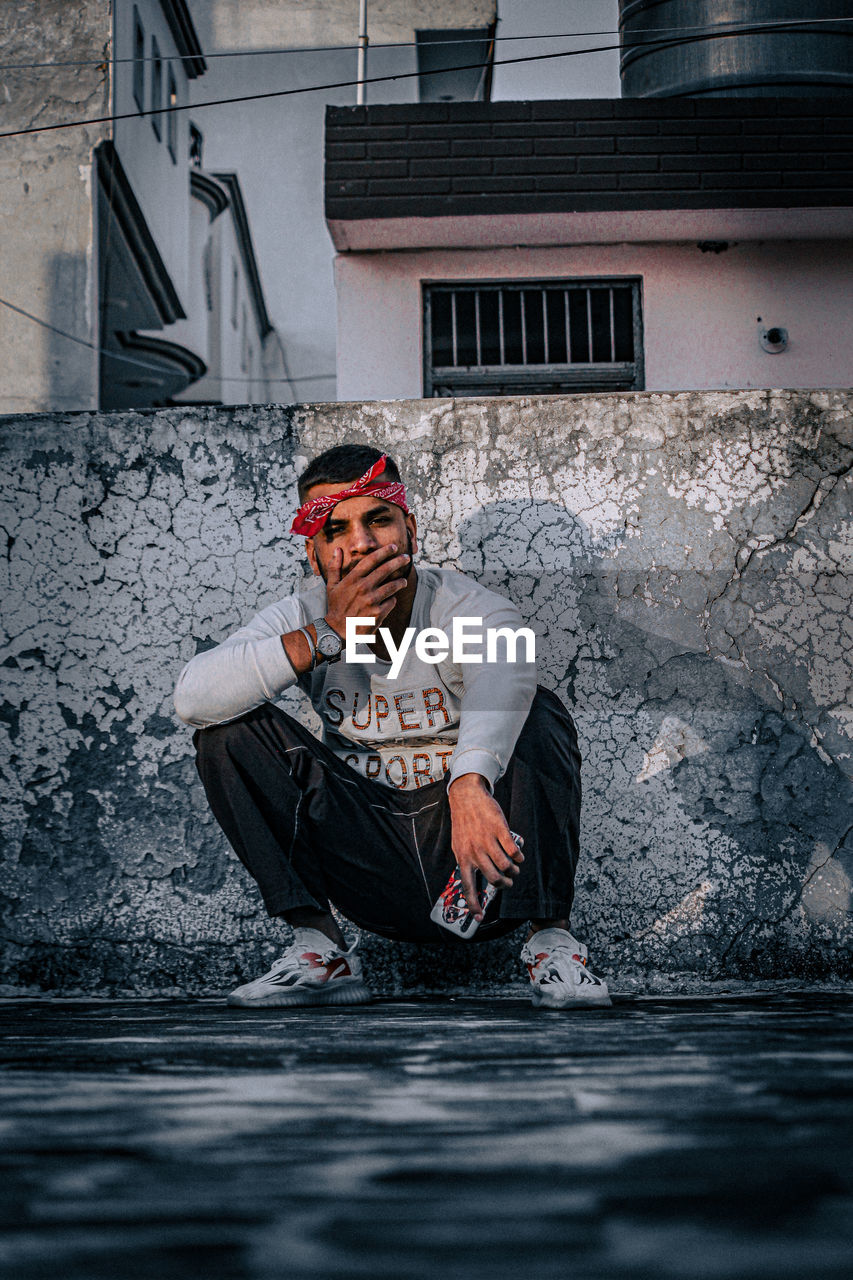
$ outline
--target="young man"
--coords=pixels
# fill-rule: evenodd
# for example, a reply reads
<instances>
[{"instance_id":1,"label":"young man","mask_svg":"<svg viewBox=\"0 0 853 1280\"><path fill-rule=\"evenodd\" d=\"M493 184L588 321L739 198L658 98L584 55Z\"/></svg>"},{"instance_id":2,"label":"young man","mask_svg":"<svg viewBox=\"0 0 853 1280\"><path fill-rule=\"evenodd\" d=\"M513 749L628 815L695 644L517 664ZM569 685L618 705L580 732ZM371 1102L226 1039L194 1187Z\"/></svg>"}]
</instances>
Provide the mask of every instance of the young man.
<instances>
[{"instance_id":1,"label":"young man","mask_svg":"<svg viewBox=\"0 0 853 1280\"><path fill-rule=\"evenodd\" d=\"M329 903L360 927L390 938L434 942L447 935L429 917L456 864L466 899L479 924L472 941L493 938L530 921L522 956L530 975L533 1002L549 1009L610 1004L607 986L586 969L586 949L569 934L580 808L580 761L572 719L554 694L536 686L535 665L504 633L489 643L489 631L517 630L522 620L514 605L456 571L414 567L418 530L394 461L369 446L345 444L314 459L299 479L300 506L290 531L304 536L313 579L183 668L174 698L179 716L196 729L197 766L213 812L238 856L258 883L267 911L292 925L295 939L268 973L232 992L228 1003L248 1007L358 1003L370 998L355 945L348 948ZM308 695L323 724L322 743L271 702L296 684ZM345 641L359 618L358 630L361 661L347 661ZM484 914L478 895L484 880L500 890ZM465 626L464 646L450 646L455 627ZM523 837L522 853L510 832Z\"/></svg>"}]
</instances>

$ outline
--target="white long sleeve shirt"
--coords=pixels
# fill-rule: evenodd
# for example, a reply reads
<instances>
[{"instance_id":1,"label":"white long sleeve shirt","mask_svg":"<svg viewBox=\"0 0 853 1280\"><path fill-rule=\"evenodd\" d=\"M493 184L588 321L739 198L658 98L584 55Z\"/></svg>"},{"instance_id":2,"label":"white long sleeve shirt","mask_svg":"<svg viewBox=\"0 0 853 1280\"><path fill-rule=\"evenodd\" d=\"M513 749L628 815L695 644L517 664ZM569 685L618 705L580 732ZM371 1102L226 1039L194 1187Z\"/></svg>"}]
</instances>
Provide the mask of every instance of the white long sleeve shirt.
<instances>
[{"instance_id":1,"label":"white long sleeve shirt","mask_svg":"<svg viewBox=\"0 0 853 1280\"><path fill-rule=\"evenodd\" d=\"M200 729L234 719L266 700L273 701L296 684L308 694L322 722L325 741L339 757L365 777L396 789L415 790L449 773L451 781L464 773L480 773L492 787L506 769L537 688L535 662L527 660L524 639L520 638L513 661L512 647L499 638L488 662L485 637L488 629L509 628L515 632L523 623L513 603L456 571L419 567L410 625L417 631L438 627L451 638L454 618L482 619L482 644L467 642L465 652L483 657L481 662L454 662L452 654L435 665L420 659L411 643L395 680L389 663L321 662L314 672L297 677L286 654L280 637L326 614L326 587L321 578L307 579L294 594L262 610L249 623L214 648L197 655L182 669L174 702L180 719Z\"/></svg>"}]
</instances>

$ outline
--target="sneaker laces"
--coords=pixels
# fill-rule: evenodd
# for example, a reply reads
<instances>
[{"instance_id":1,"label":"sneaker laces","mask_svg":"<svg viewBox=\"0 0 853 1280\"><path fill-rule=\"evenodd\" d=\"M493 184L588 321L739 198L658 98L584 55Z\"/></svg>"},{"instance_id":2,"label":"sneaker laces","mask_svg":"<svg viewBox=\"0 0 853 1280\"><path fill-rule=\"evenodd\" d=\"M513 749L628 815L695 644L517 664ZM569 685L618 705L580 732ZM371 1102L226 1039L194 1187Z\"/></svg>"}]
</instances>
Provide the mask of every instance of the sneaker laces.
<instances>
[{"instance_id":1,"label":"sneaker laces","mask_svg":"<svg viewBox=\"0 0 853 1280\"><path fill-rule=\"evenodd\" d=\"M337 948L331 940L327 940L326 946L321 950L299 940L294 940L285 950L279 958L274 961L269 971L269 975L276 975L286 970L298 970L303 967L302 957L309 950L318 955L322 963L326 963L333 955Z\"/></svg>"},{"instance_id":2,"label":"sneaker laces","mask_svg":"<svg viewBox=\"0 0 853 1280\"><path fill-rule=\"evenodd\" d=\"M578 963L585 967L587 966L587 958L578 951L575 950L568 944L559 943L548 948L548 955L552 958L557 956L564 955L571 961Z\"/></svg>"},{"instance_id":3,"label":"sneaker laces","mask_svg":"<svg viewBox=\"0 0 853 1280\"><path fill-rule=\"evenodd\" d=\"M577 942L570 934L566 941L558 938L555 942L541 942L542 952L535 947L536 933L523 945L523 960L527 963L535 963L538 955L544 954L549 959L556 959L563 956L585 967L588 967L588 953L585 945Z\"/></svg>"},{"instance_id":4,"label":"sneaker laces","mask_svg":"<svg viewBox=\"0 0 853 1280\"><path fill-rule=\"evenodd\" d=\"M357 948L361 940L362 930L356 930L356 939L348 946L341 947L318 930L306 928L294 929L294 939L271 968L270 972L276 974L289 967L295 969L302 967L302 956L308 952L318 956L322 964L339 955L351 955Z\"/></svg>"}]
</instances>

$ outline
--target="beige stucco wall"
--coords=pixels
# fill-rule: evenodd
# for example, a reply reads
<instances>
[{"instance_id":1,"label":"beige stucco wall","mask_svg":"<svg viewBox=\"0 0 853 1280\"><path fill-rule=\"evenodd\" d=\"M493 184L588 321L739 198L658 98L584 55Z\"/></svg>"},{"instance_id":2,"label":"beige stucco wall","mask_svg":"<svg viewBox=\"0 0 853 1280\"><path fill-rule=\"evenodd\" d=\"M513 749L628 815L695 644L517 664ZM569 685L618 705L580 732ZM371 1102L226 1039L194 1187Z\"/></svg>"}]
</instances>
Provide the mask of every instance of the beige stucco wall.
<instances>
[{"instance_id":1,"label":"beige stucco wall","mask_svg":"<svg viewBox=\"0 0 853 1280\"><path fill-rule=\"evenodd\" d=\"M853 247L849 241L747 241L734 243L723 253L702 252L695 244L628 244L482 250L437 250L338 255L335 266L338 301L338 393L341 399L415 397L423 394L422 282L613 276L642 278L646 389L655 390L793 387L847 387L853 384L853 337L850 302L853 291ZM758 329L775 326L789 329L789 346L783 354L769 355L759 346Z\"/></svg>"},{"instance_id":2,"label":"beige stucco wall","mask_svg":"<svg viewBox=\"0 0 853 1280\"><path fill-rule=\"evenodd\" d=\"M92 193L92 149L106 134L106 125L92 125L3 139L0 151L0 188L3 194L3 221L0 236L0 296L51 325L89 343L97 342L96 287L97 259ZM43 0L36 5L0 5L0 45L4 64L92 60L86 65L0 70L0 132L103 116L110 108L107 68L100 60L110 51L110 0ZM90 408L97 403L97 353L0 306L0 412Z\"/></svg>"},{"instance_id":3,"label":"beige stucco wall","mask_svg":"<svg viewBox=\"0 0 853 1280\"><path fill-rule=\"evenodd\" d=\"M284 942L207 810L193 765L189 731L172 714L172 685L183 662L295 587L303 571L304 546L288 533L299 460L348 438L390 448L406 476L427 562L457 567L513 598L539 637L540 681L563 698L576 717L584 760L582 843L573 925L614 989L687 989L712 981L850 977L853 934L851 522L853 396L840 392L755 391L493 400L440 400L22 417L0 422L4 529L0 768L3 790L2 977L11 989L220 991L266 966ZM377 991L511 987L522 980L515 940L441 955L367 939L364 950Z\"/></svg>"},{"instance_id":4,"label":"beige stucco wall","mask_svg":"<svg viewBox=\"0 0 853 1280\"><path fill-rule=\"evenodd\" d=\"M298 48L307 46L356 44L358 34L359 0L254 0L210 0L193 15L203 46L211 52L220 49ZM423 0L422 4L407 0L368 0L368 29L371 42L411 41L416 29L445 29L487 26L496 18L496 0Z\"/></svg>"}]
</instances>

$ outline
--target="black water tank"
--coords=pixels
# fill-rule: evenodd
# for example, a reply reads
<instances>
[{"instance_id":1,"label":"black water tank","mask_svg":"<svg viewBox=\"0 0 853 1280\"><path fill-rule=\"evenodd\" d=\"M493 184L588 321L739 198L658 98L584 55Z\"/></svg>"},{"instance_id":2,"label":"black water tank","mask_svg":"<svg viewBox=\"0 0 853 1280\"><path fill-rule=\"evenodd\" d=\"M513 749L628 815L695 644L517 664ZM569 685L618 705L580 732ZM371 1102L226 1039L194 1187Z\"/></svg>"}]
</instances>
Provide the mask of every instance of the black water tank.
<instances>
[{"instance_id":1,"label":"black water tank","mask_svg":"<svg viewBox=\"0 0 853 1280\"><path fill-rule=\"evenodd\" d=\"M621 66L622 92L624 97L695 96L833 96L853 94L853 5L850 0L620 0Z\"/></svg>"}]
</instances>

